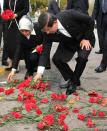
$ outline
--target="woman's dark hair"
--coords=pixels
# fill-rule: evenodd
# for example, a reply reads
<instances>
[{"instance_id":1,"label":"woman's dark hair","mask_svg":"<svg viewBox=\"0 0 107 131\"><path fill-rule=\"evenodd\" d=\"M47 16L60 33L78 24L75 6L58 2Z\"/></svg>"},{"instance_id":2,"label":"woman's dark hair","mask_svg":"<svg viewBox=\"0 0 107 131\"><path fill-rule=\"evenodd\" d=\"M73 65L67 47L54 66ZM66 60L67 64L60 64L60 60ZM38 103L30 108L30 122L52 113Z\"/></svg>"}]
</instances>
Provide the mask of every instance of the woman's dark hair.
<instances>
[{"instance_id":1,"label":"woman's dark hair","mask_svg":"<svg viewBox=\"0 0 107 131\"><path fill-rule=\"evenodd\" d=\"M57 18L55 15L54 15L50 13L44 12L46 13L42 13L39 17L38 22L40 28L43 29L45 27L46 23L48 27L52 27L55 20L56 22Z\"/></svg>"}]
</instances>

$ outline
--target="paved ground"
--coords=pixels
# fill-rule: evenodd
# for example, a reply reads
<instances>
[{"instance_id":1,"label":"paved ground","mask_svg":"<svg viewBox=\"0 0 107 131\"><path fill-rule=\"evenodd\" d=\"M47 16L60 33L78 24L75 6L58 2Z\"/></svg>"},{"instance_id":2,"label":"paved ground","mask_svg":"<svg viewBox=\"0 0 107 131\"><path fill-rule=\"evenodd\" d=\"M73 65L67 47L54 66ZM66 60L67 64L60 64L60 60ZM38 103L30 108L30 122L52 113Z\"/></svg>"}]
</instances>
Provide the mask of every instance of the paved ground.
<instances>
[{"instance_id":1,"label":"paved ground","mask_svg":"<svg viewBox=\"0 0 107 131\"><path fill-rule=\"evenodd\" d=\"M107 94L107 71L106 71L103 73L97 74L99 73L95 73L94 69L98 66L101 60L102 56L103 55L98 55L94 52L98 50L98 42L96 39L96 45L92 52L91 52L87 66L81 78L82 87L84 90L85 91L80 90L78 91L80 94L80 96L85 98L86 97L85 95L88 91L92 90L96 90L101 92L102 93L106 96ZM25 125L27 124L19 124L17 125L11 124L0 128L0 131L35 131L37 130L35 124ZM67 121L71 129L76 129L76 131L94 131L94 129L90 129L86 128L84 123L76 119L75 115L73 115L71 119L67 119ZM9 110L17 105L17 107L19 103L11 101L2 101L1 99L0 103L1 107L0 108L0 115L6 114ZM52 79L57 81L58 82L63 81L63 79L60 74L52 63L51 66L52 66L51 70L49 70L45 72L45 76L46 76ZM26 71L24 67L24 63L22 60L20 63L20 73L17 74L16 77L17 78L23 79L24 75ZM107 119L99 119L98 117L97 122L98 120L101 125L102 123L102 126L98 126L98 129L101 131L107 131L106 122L107 124ZM0 77L0 81L6 81L6 78L9 72L4 72L6 73L1 73ZM51 58L54 53L58 44L56 43L55 42L51 51ZM72 61L69 62L69 64L73 69L75 65L75 64L75 56ZM84 108L83 112L87 113L88 107L87 109L87 105L86 108ZM101 108L107 112L107 108L101 107ZM0 53L0 60L1 58L1 54L3 53ZM53 87L54 89L54 85L53 83ZM81 129L77 129L77 128L81 128ZM83 127L85 129L82 129ZM95 31L96 33L96 30ZM78 104L79 106L79 103Z\"/></svg>"}]
</instances>

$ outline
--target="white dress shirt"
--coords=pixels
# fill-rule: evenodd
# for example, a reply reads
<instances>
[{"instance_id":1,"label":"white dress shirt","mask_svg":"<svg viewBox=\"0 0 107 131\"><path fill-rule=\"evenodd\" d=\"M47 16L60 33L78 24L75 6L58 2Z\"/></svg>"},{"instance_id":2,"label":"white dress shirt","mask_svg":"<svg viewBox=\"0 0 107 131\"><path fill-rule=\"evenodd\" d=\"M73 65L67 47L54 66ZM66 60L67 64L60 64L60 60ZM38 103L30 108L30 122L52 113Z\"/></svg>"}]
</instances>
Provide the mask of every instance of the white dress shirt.
<instances>
[{"instance_id":1,"label":"white dress shirt","mask_svg":"<svg viewBox=\"0 0 107 131\"><path fill-rule=\"evenodd\" d=\"M4 0L0 0L1 12L2 13L3 12L3 8Z\"/></svg>"}]
</instances>

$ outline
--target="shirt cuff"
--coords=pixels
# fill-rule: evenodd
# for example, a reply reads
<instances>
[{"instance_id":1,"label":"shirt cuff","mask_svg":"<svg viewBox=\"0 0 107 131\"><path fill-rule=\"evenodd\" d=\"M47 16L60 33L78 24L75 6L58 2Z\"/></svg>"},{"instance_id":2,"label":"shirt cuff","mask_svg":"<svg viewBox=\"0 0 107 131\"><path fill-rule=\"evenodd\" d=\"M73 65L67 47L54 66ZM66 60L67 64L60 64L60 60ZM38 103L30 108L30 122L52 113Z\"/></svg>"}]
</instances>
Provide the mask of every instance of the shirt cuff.
<instances>
[{"instance_id":1,"label":"shirt cuff","mask_svg":"<svg viewBox=\"0 0 107 131\"><path fill-rule=\"evenodd\" d=\"M14 68L12 68L12 72L14 72L15 74L16 70L15 68Z\"/></svg>"},{"instance_id":2,"label":"shirt cuff","mask_svg":"<svg viewBox=\"0 0 107 131\"><path fill-rule=\"evenodd\" d=\"M43 66L38 66L37 73L43 74L45 69L45 67Z\"/></svg>"}]
</instances>

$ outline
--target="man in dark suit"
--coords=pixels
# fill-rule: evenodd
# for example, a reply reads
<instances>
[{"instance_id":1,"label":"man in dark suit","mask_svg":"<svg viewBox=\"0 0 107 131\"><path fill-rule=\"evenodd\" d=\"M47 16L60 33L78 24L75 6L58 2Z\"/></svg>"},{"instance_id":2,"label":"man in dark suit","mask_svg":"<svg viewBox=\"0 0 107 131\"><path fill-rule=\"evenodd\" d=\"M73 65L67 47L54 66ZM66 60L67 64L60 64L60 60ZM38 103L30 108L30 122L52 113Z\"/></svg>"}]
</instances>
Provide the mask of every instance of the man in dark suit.
<instances>
[{"instance_id":1,"label":"man in dark suit","mask_svg":"<svg viewBox=\"0 0 107 131\"><path fill-rule=\"evenodd\" d=\"M55 15L60 12L60 9L58 5L57 0L49 0L48 8L48 12L54 14Z\"/></svg>"},{"instance_id":2,"label":"man in dark suit","mask_svg":"<svg viewBox=\"0 0 107 131\"><path fill-rule=\"evenodd\" d=\"M8 68L6 68L6 70L10 70L12 67L12 60L13 60L16 47L15 40L16 42L16 35L18 31L18 23L22 16L27 14L29 11L29 0L4 0L4 10L7 10L8 9L13 11L14 13L14 15L12 19L7 21L6 20L7 25L7 29L5 34L9 35L8 36L6 40L7 40L5 44L4 43L3 52L3 57L4 59L4 55L7 51L8 53L8 57L10 58L10 62Z\"/></svg>"},{"instance_id":3,"label":"man in dark suit","mask_svg":"<svg viewBox=\"0 0 107 131\"><path fill-rule=\"evenodd\" d=\"M96 1L97 5L96 3L96 8L100 9L98 11L98 12L100 15L100 17L98 17L98 21L100 26L102 29L102 33L100 35L102 34L102 43L100 44L103 44L103 53L102 51L103 54L102 59L100 65L94 70L98 73L100 73L106 70L107 66L107 0L98 0Z\"/></svg>"},{"instance_id":4,"label":"man in dark suit","mask_svg":"<svg viewBox=\"0 0 107 131\"><path fill-rule=\"evenodd\" d=\"M8 66L7 57L8 59L7 47L6 45L5 47L7 39L6 36L7 38L6 27L7 25L5 21L0 17L0 47L1 45L2 35L3 33L3 50L2 61L2 65ZM1 0L0 3L0 15L2 13L4 8L3 9L4 4L4 0Z\"/></svg>"},{"instance_id":5,"label":"man in dark suit","mask_svg":"<svg viewBox=\"0 0 107 131\"><path fill-rule=\"evenodd\" d=\"M94 52L97 54L102 54L104 49L103 39L102 26L102 21L101 23L102 19L102 15L103 17L102 10L102 0L95 0L94 7L92 14L93 19L97 20L96 21L97 26L97 30L99 42L99 51Z\"/></svg>"},{"instance_id":6,"label":"man in dark suit","mask_svg":"<svg viewBox=\"0 0 107 131\"><path fill-rule=\"evenodd\" d=\"M88 0L68 0L66 9L69 10L70 9L74 9L82 12L86 14L88 14L88 10L89 6Z\"/></svg>"},{"instance_id":7,"label":"man in dark suit","mask_svg":"<svg viewBox=\"0 0 107 131\"><path fill-rule=\"evenodd\" d=\"M70 81L66 88L67 88L66 93L68 95L69 95L74 92L75 92L77 85L80 84L80 78L85 68L86 64L88 60L88 57L94 44L95 40L93 31L94 29L94 21L89 16L82 13L78 12L74 10L67 10L58 14L57 17L49 13L47 13L41 14L38 20L39 24L40 25L43 32L45 32L44 37L44 46L42 54L40 58L39 65L38 69L37 74L34 78L35 82L36 81L41 78L45 68L45 66L47 62L47 57L49 56L51 48L52 45L50 43L54 41L59 42L59 45L55 54L53 57L53 61L56 66L57 67L64 78L66 80L70 79ZM76 52L78 52L78 56L76 59L77 63L74 72L71 70L67 63L69 61L70 61L75 53Z\"/></svg>"}]
</instances>

